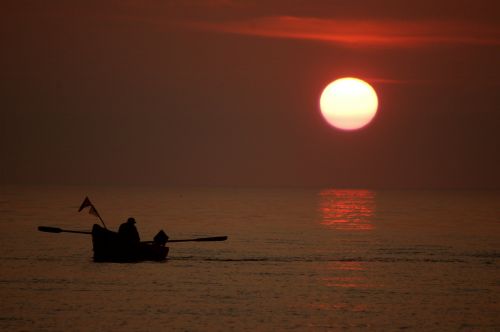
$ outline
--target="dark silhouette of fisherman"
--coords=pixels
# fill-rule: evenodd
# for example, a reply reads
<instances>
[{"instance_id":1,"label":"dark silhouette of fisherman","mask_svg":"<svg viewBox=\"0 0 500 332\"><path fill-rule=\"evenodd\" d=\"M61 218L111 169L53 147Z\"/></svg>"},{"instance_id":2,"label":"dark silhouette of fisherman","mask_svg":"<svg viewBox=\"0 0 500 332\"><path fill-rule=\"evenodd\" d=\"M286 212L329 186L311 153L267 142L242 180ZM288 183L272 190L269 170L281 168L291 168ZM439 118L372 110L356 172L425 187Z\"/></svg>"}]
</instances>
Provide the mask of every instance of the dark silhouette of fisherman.
<instances>
[{"instance_id":1,"label":"dark silhouette of fisherman","mask_svg":"<svg viewBox=\"0 0 500 332\"><path fill-rule=\"evenodd\" d=\"M140 241L139 233L138 232L136 226L135 228L135 223L136 223L134 218L128 218L128 220L120 225L118 233L123 242L124 242L131 245L138 245Z\"/></svg>"}]
</instances>

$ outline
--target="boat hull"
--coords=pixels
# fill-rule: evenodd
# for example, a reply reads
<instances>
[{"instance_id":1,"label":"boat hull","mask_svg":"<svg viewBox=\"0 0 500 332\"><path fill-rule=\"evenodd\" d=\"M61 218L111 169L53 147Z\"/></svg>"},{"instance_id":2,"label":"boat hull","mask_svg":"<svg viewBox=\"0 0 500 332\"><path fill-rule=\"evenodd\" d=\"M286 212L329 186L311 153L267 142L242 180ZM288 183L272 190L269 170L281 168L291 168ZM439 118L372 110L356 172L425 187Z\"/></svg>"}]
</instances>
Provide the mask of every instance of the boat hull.
<instances>
[{"instance_id":1,"label":"boat hull","mask_svg":"<svg viewBox=\"0 0 500 332\"><path fill-rule=\"evenodd\" d=\"M92 237L94 256L94 261L101 262L126 262L149 261L161 261L165 260L168 254L169 248L154 242L143 242L136 244L131 244L124 241L117 232L113 232L94 223L92 230Z\"/></svg>"}]
</instances>

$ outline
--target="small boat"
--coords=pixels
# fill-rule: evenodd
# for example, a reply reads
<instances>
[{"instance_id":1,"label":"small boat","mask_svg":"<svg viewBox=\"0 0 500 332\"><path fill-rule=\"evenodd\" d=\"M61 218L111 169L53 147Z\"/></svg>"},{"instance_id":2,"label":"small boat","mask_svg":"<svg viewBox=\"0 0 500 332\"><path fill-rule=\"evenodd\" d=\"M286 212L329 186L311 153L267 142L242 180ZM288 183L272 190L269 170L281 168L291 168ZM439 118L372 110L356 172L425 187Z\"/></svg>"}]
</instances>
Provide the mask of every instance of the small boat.
<instances>
[{"instance_id":1,"label":"small boat","mask_svg":"<svg viewBox=\"0 0 500 332\"><path fill-rule=\"evenodd\" d=\"M200 238L182 239L170 240L164 231L161 229L152 241L132 242L122 235L94 223L92 231L68 230L50 226L39 226L38 230L42 232L55 233L72 233L92 235L92 239L94 255L93 257L95 262L128 262L151 261L165 261L169 252L169 247L166 246L167 243L186 242L226 241L228 237L226 236L204 237Z\"/></svg>"},{"instance_id":2,"label":"small boat","mask_svg":"<svg viewBox=\"0 0 500 332\"><path fill-rule=\"evenodd\" d=\"M91 232L94 255L94 261L99 262L127 262L150 261L162 261L166 259L170 248L165 246L165 242L161 241L151 241L136 243L131 243L124 240L117 232L111 231L96 224L94 224Z\"/></svg>"}]
</instances>

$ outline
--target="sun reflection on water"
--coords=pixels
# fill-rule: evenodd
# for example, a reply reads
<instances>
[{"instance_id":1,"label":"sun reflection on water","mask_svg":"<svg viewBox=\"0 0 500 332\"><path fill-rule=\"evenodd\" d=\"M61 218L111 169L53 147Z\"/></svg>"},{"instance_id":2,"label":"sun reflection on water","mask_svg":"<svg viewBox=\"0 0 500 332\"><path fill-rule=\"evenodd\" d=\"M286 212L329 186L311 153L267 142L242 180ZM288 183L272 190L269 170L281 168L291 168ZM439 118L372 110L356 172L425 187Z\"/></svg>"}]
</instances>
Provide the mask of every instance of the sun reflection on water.
<instances>
[{"instance_id":1,"label":"sun reflection on water","mask_svg":"<svg viewBox=\"0 0 500 332\"><path fill-rule=\"evenodd\" d=\"M366 231L374 229L373 220L375 209L375 192L368 190L349 190L327 189L319 193L320 200L319 209L322 217L321 224L330 228L342 230L352 230Z\"/></svg>"},{"instance_id":2,"label":"sun reflection on water","mask_svg":"<svg viewBox=\"0 0 500 332\"><path fill-rule=\"evenodd\" d=\"M361 262L339 261L341 262L333 262L326 265L325 268L324 275L320 279L322 284L328 287L363 289L373 288L378 287L368 279L366 273L367 268L365 264Z\"/></svg>"}]
</instances>

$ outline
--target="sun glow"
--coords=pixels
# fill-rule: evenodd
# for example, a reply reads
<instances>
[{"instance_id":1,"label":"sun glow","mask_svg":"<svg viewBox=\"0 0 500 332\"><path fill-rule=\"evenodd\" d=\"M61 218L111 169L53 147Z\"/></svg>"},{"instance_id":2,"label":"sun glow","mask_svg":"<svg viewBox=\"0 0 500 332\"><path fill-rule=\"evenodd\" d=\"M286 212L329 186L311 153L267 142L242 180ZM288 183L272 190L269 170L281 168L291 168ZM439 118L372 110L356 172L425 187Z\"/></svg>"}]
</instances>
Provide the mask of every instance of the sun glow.
<instances>
[{"instance_id":1,"label":"sun glow","mask_svg":"<svg viewBox=\"0 0 500 332\"><path fill-rule=\"evenodd\" d=\"M376 208L375 203L375 192L368 190L354 189L350 190L340 189L326 189L319 192L320 201L319 210L322 216L321 224L329 228L340 230L347 230L352 231L354 230L365 231L374 229L373 220Z\"/></svg>"},{"instance_id":2,"label":"sun glow","mask_svg":"<svg viewBox=\"0 0 500 332\"><path fill-rule=\"evenodd\" d=\"M339 79L332 82L324 89L320 99L320 108L323 116L328 123L337 128L345 130L353 130L361 128L367 125L374 117L377 111L378 105L378 99L375 90L367 83L359 79L347 77Z\"/></svg>"}]
</instances>

